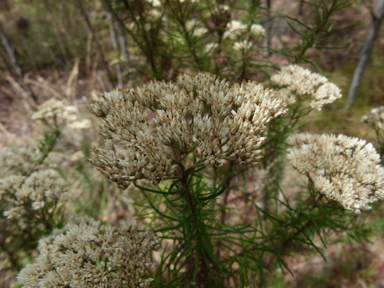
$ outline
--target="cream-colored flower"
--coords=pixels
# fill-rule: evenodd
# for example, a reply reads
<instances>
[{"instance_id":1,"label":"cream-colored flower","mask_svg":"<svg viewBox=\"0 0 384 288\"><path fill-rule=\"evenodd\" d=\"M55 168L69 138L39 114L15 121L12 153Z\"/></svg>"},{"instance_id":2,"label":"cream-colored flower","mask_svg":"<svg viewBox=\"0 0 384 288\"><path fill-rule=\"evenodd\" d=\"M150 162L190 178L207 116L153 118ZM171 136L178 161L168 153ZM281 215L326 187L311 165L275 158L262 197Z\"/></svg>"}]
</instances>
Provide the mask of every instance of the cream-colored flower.
<instances>
[{"instance_id":1,"label":"cream-colored flower","mask_svg":"<svg viewBox=\"0 0 384 288\"><path fill-rule=\"evenodd\" d=\"M252 42L251 42L247 40L242 40L244 41L238 41L234 43L233 49L239 51L245 51L245 52L250 50L251 49L253 45Z\"/></svg>"},{"instance_id":2,"label":"cream-colored flower","mask_svg":"<svg viewBox=\"0 0 384 288\"><path fill-rule=\"evenodd\" d=\"M199 20L197 19L190 19L186 21L185 24L187 30L190 31L194 28L198 26L199 24Z\"/></svg>"},{"instance_id":3,"label":"cream-colored flower","mask_svg":"<svg viewBox=\"0 0 384 288\"><path fill-rule=\"evenodd\" d=\"M216 6L215 4L212 10L212 14L215 15L220 14L224 12L226 12L230 10L230 7L228 5L222 4L217 4Z\"/></svg>"},{"instance_id":4,"label":"cream-colored flower","mask_svg":"<svg viewBox=\"0 0 384 288\"><path fill-rule=\"evenodd\" d=\"M248 26L236 20L233 20L227 24L227 29L224 33L223 38L226 39L236 40L241 39L245 40L244 36L247 32ZM265 30L261 25L257 24L252 24L250 27L249 32L249 36L252 37L259 37L265 35Z\"/></svg>"},{"instance_id":5,"label":"cream-colored flower","mask_svg":"<svg viewBox=\"0 0 384 288\"><path fill-rule=\"evenodd\" d=\"M18 179L18 185L13 186L13 191L11 191L14 195L13 200L9 202L13 204L10 209L4 212L4 215L9 218L13 218L17 215L23 215L26 206L31 206L33 210L38 210L55 205L60 201L64 201L68 200L69 196L67 192L67 187L65 182L58 173L57 171L50 169L32 173L30 176ZM4 187L8 189L12 187Z\"/></svg>"},{"instance_id":6,"label":"cream-colored flower","mask_svg":"<svg viewBox=\"0 0 384 288\"><path fill-rule=\"evenodd\" d=\"M227 24L227 30L224 32L223 39L228 39L235 40L242 36L247 29L247 25L243 24L239 21L235 20L233 20Z\"/></svg>"},{"instance_id":7,"label":"cream-colored flower","mask_svg":"<svg viewBox=\"0 0 384 288\"><path fill-rule=\"evenodd\" d=\"M72 106L67 106L61 101L54 99L50 99L39 106L38 111L32 114L32 120L47 120L52 121L54 125L64 129L68 128L73 130L88 129L91 125L90 120L87 119L79 120L77 116L78 111L76 107ZM68 134L69 131L66 131L67 133L62 134Z\"/></svg>"},{"instance_id":8,"label":"cream-colored flower","mask_svg":"<svg viewBox=\"0 0 384 288\"><path fill-rule=\"evenodd\" d=\"M252 26L251 24L250 31L250 35L251 37L255 37L264 36L265 34L265 30L262 25L257 24L253 24Z\"/></svg>"},{"instance_id":9,"label":"cream-colored flower","mask_svg":"<svg viewBox=\"0 0 384 288\"><path fill-rule=\"evenodd\" d=\"M154 7L160 7L162 5L160 0L147 0L148 4L149 3Z\"/></svg>"},{"instance_id":10,"label":"cream-colored flower","mask_svg":"<svg viewBox=\"0 0 384 288\"><path fill-rule=\"evenodd\" d=\"M362 117L361 122L366 123L367 123L375 129L380 130L384 130L384 106L381 106L383 107L373 108L369 114Z\"/></svg>"},{"instance_id":11,"label":"cream-colored flower","mask_svg":"<svg viewBox=\"0 0 384 288\"><path fill-rule=\"evenodd\" d=\"M253 166L257 165L261 157L260 145L266 140L260 135L270 120L281 117L286 113L285 102L276 98L274 91L265 89L262 85L254 82L232 85L208 73L180 74L175 83L169 83L152 81L138 88L121 91L117 90L107 93L97 101L93 102L90 108L95 115L103 118L101 134L105 139L104 146L93 149L91 163L112 181L117 183L120 188L127 188L131 181L146 179L156 182L166 179L174 179L180 177L178 167L192 152L197 158L197 166L221 166L233 161L242 165Z\"/></svg>"},{"instance_id":12,"label":"cream-colored flower","mask_svg":"<svg viewBox=\"0 0 384 288\"><path fill-rule=\"evenodd\" d=\"M315 173L317 177L314 182L316 189L327 198L338 202L346 209L360 213L360 209L371 209L368 204L384 198L384 169L379 165L380 157L374 148L372 144L357 138L353 138L342 135L335 136L331 135L313 135L306 133L290 135L288 143L295 146L289 149L289 153L287 157L295 169L304 174Z\"/></svg>"},{"instance_id":13,"label":"cream-colored flower","mask_svg":"<svg viewBox=\"0 0 384 288\"><path fill-rule=\"evenodd\" d=\"M197 19L193 19L186 21L186 27L188 31L192 31L193 29L193 35L197 37L201 37L208 32L208 29L204 27L200 27L199 24L201 22Z\"/></svg>"},{"instance_id":14,"label":"cream-colored flower","mask_svg":"<svg viewBox=\"0 0 384 288\"><path fill-rule=\"evenodd\" d=\"M193 32L193 35L197 37L201 37L208 32L208 29L204 27L196 27Z\"/></svg>"},{"instance_id":15,"label":"cream-colored flower","mask_svg":"<svg viewBox=\"0 0 384 288\"><path fill-rule=\"evenodd\" d=\"M149 287L151 280L141 278L153 268L151 253L160 248L160 239L154 236L148 229L141 233L134 222L130 221L121 222L117 230L109 225L101 226L99 222L87 217L75 217L61 230L54 230L51 235L39 241L38 249L40 254L36 259L34 264L27 265L18 275L18 280L25 288L44 287L137 287Z\"/></svg>"},{"instance_id":16,"label":"cream-colored flower","mask_svg":"<svg viewBox=\"0 0 384 288\"><path fill-rule=\"evenodd\" d=\"M38 148L35 145L31 144L26 146L22 146L14 149L7 148L0 153L0 180L10 176L21 175L26 175L30 173L36 169L37 163L42 159L42 155Z\"/></svg>"},{"instance_id":17,"label":"cream-colored flower","mask_svg":"<svg viewBox=\"0 0 384 288\"><path fill-rule=\"evenodd\" d=\"M217 43L209 43L205 46L204 51L206 53L211 53L215 50L218 45Z\"/></svg>"},{"instance_id":18,"label":"cream-colored flower","mask_svg":"<svg viewBox=\"0 0 384 288\"><path fill-rule=\"evenodd\" d=\"M69 123L73 122L77 120L77 108L73 106L67 106L61 101L55 99L51 99L46 101L38 107L38 111L34 113L33 112L32 118L33 120L42 119L57 118L57 120L61 120L62 122Z\"/></svg>"},{"instance_id":19,"label":"cream-colored flower","mask_svg":"<svg viewBox=\"0 0 384 288\"><path fill-rule=\"evenodd\" d=\"M88 119L84 119L82 120L73 122L68 125L69 128L75 130L87 129L91 127L91 121Z\"/></svg>"},{"instance_id":20,"label":"cream-colored flower","mask_svg":"<svg viewBox=\"0 0 384 288\"><path fill-rule=\"evenodd\" d=\"M310 106L314 109L320 110L324 104L329 104L342 97L340 88L338 88L335 84L328 82L327 78L316 73L313 73L308 70L297 65L289 65L282 68L281 71L271 77L272 84L277 88L284 90L283 94L289 96L286 98L295 99L301 99L305 97L311 97L312 99Z\"/></svg>"}]
</instances>

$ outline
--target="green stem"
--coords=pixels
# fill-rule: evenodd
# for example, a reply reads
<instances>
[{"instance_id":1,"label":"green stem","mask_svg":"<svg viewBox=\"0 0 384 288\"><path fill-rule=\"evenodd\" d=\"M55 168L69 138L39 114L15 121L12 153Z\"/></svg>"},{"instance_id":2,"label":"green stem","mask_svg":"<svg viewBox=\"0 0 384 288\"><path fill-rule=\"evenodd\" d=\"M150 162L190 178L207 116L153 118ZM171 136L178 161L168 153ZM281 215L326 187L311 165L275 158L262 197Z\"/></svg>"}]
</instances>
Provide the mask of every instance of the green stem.
<instances>
[{"instance_id":1,"label":"green stem","mask_svg":"<svg viewBox=\"0 0 384 288\"><path fill-rule=\"evenodd\" d=\"M330 17L333 13L336 7L338 0L333 0L330 9L327 9L326 5L324 2L323 5L325 6L324 11L325 9L325 13L323 13L323 18L320 25L316 27L316 28L310 36L309 40L306 43L303 47L301 51L295 58L295 59L294 63L298 63L304 58L306 51L314 45L318 35L321 33L326 26Z\"/></svg>"}]
</instances>

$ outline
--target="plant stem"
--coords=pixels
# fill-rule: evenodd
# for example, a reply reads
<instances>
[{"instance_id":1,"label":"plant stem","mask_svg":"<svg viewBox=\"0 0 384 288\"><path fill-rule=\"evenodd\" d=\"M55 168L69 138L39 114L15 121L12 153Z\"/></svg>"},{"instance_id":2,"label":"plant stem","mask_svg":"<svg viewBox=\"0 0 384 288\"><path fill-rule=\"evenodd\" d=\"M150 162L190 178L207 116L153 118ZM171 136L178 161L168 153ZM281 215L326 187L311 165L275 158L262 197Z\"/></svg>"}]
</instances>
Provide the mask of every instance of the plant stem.
<instances>
[{"instance_id":1,"label":"plant stem","mask_svg":"<svg viewBox=\"0 0 384 288\"><path fill-rule=\"evenodd\" d=\"M227 259L221 261L224 263L228 262L234 259L242 256L256 249L274 239L281 239L281 234L287 232L284 230L277 230L274 234L259 242L253 245L233 256ZM285 240L282 245L283 248L290 244L295 238L306 230L311 226L312 222L311 220L308 220L305 225L301 227L297 230L293 236L288 239ZM310 211L311 211L316 208L320 200L322 199L323 195L319 195L319 196L316 200L312 205L310 209ZM288 225L284 225L287 227L291 226L296 221L291 221ZM274 253L272 257L277 257Z\"/></svg>"},{"instance_id":2,"label":"plant stem","mask_svg":"<svg viewBox=\"0 0 384 288\"><path fill-rule=\"evenodd\" d=\"M336 7L337 3L340 0L333 0L330 9L327 9L326 5L324 2L325 9L324 7L325 13L323 13L323 18L320 25L316 27L316 28L313 32L309 37L309 39L304 46L299 54L295 57L295 61L292 63L300 63L300 61L304 58L306 51L314 45L317 37L324 29L327 24L330 17L333 14Z\"/></svg>"},{"instance_id":3,"label":"plant stem","mask_svg":"<svg viewBox=\"0 0 384 288\"><path fill-rule=\"evenodd\" d=\"M94 39L97 46L98 51L103 64L106 70L108 78L111 84L114 85L114 83L109 67L108 63L105 58L102 48L94 30L92 25L90 21L87 13L84 8L81 0L77 0L78 6L85 20L89 30L91 33Z\"/></svg>"}]
</instances>

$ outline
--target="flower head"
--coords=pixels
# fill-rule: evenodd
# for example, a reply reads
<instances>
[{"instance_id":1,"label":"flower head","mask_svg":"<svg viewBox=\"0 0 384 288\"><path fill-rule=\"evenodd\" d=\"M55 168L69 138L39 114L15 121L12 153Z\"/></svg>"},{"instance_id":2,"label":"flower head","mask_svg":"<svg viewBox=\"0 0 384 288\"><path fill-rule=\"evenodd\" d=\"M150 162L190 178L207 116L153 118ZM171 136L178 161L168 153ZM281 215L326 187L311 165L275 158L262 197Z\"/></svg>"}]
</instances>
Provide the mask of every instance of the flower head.
<instances>
[{"instance_id":1,"label":"flower head","mask_svg":"<svg viewBox=\"0 0 384 288\"><path fill-rule=\"evenodd\" d=\"M51 207L56 206L58 202L68 200L69 196L67 192L67 187L65 182L58 173L57 171L50 169L32 173L29 177L20 177L16 179L11 178L16 176L11 176L3 180L8 180L12 183L16 182L18 184L13 186L3 187L13 190L14 198L9 202L13 204L10 209L4 212L4 216L8 218L14 218L17 216L22 215L26 212L25 208L30 206L33 210L48 209Z\"/></svg>"},{"instance_id":2,"label":"flower head","mask_svg":"<svg viewBox=\"0 0 384 288\"><path fill-rule=\"evenodd\" d=\"M296 101L296 99L301 99L307 96L312 97L310 105L312 109L321 110L322 106L333 102L341 97L341 90L335 84L328 82L327 78L316 73L312 73L308 70L297 65L289 65L282 68L280 72L271 77L271 81L274 86L280 89L282 98L290 99L290 103Z\"/></svg>"},{"instance_id":3,"label":"flower head","mask_svg":"<svg viewBox=\"0 0 384 288\"><path fill-rule=\"evenodd\" d=\"M131 181L146 179L156 182L160 180L178 178L178 168L190 153L197 158L196 166L222 166L232 161L248 166L257 165L261 157L260 146L266 139L260 136L270 120L281 117L286 113L285 102L275 98L274 91L264 89L262 85L252 82L232 85L208 73L180 74L175 83L169 83L152 81L138 88L123 91L117 90L106 93L97 101L93 102L90 108L95 115L103 118L101 134L105 139L104 146L94 149L91 162L112 181L117 183L122 188L127 188Z\"/></svg>"},{"instance_id":4,"label":"flower head","mask_svg":"<svg viewBox=\"0 0 384 288\"><path fill-rule=\"evenodd\" d=\"M193 19L186 21L186 26L187 30L192 32L193 29L193 35L197 37L201 37L208 32L208 29L204 27L200 27L199 24L200 22L197 20L199 19Z\"/></svg>"},{"instance_id":5,"label":"flower head","mask_svg":"<svg viewBox=\"0 0 384 288\"><path fill-rule=\"evenodd\" d=\"M86 119L80 121L77 116L78 110L76 107L66 105L61 101L55 99L51 99L46 101L38 107L38 111L32 114L32 120L53 120L55 125L60 126L65 126L74 130L86 129L90 127L90 121Z\"/></svg>"},{"instance_id":6,"label":"flower head","mask_svg":"<svg viewBox=\"0 0 384 288\"><path fill-rule=\"evenodd\" d=\"M36 120L39 119L46 119L55 117L60 118L63 122L70 123L76 121L77 119L76 113L77 111L76 107L72 106L67 106L61 101L55 99L51 99L46 101L38 107L38 111L34 113L33 112L32 119Z\"/></svg>"},{"instance_id":7,"label":"flower head","mask_svg":"<svg viewBox=\"0 0 384 288\"><path fill-rule=\"evenodd\" d=\"M247 40L242 40L244 41L238 41L234 43L233 49L239 51L249 51L252 47L253 43Z\"/></svg>"},{"instance_id":8,"label":"flower head","mask_svg":"<svg viewBox=\"0 0 384 288\"><path fill-rule=\"evenodd\" d=\"M228 28L225 32L223 36L224 39L228 39L235 40L239 37L243 35L244 31L246 31L247 27L247 25L243 24L239 21L235 20L233 20L227 24L227 28Z\"/></svg>"},{"instance_id":9,"label":"flower head","mask_svg":"<svg viewBox=\"0 0 384 288\"><path fill-rule=\"evenodd\" d=\"M218 44L216 43L209 43L205 46L204 51L204 52L209 54L210 53L211 53L217 48Z\"/></svg>"},{"instance_id":10,"label":"flower head","mask_svg":"<svg viewBox=\"0 0 384 288\"><path fill-rule=\"evenodd\" d=\"M61 230L53 230L52 235L40 240L38 248L40 253L34 264L28 265L18 274L18 281L27 288L38 287L143 287L148 287L152 279L141 279L153 266L151 259L151 252L160 248L160 239L154 236L148 229L143 232L139 231L135 223L130 221L121 222L117 230L109 225L101 226L99 222L87 217L75 217Z\"/></svg>"},{"instance_id":11,"label":"flower head","mask_svg":"<svg viewBox=\"0 0 384 288\"><path fill-rule=\"evenodd\" d=\"M148 4L149 3L154 7L160 7L162 5L160 0L147 0Z\"/></svg>"},{"instance_id":12,"label":"flower head","mask_svg":"<svg viewBox=\"0 0 384 288\"><path fill-rule=\"evenodd\" d=\"M265 30L262 25L258 24L253 24L252 26L251 24L250 31L250 36L253 37L264 36L265 34Z\"/></svg>"},{"instance_id":13,"label":"flower head","mask_svg":"<svg viewBox=\"0 0 384 288\"><path fill-rule=\"evenodd\" d=\"M7 149L0 154L0 179L5 178L9 176L22 175L26 175L30 173L36 169L36 164L42 159L42 155L38 148L34 145L30 144L30 145L20 147L13 149Z\"/></svg>"},{"instance_id":14,"label":"flower head","mask_svg":"<svg viewBox=\"0 0 384 288\"><path fill-rule=\"evenodd\" d=\"M384 130L384 106L381 107L372 109L369 115L366 115L362 117L361 122L366 123L373 127L375 129L380 130Z\"/></svg>"},{"instance_id":15,"label":"flower head","mask_svg":"<svg viewBox=\"0 0 384 288\"><path fill-rule=\"evenodd\" d=\"M293 146L289 151L288 158L294 168L304 174L315 173L316 177L314 184L318 191L330 200L337 201L346 209L360 213L360 209L370 209L368 204L384 198L384 169L379 165L380 157L372 145L361 139L348 137L344 135L332 136L334 135L313 135L305 133L291 135L287 142Z\"/></svg>"},{"instance_id":16,"label":"flower head","mask_svg":"<svg viewBox=\"0 0 384 288\"><path fill-rule=\"evenodd\" d=\"M248 26L236 20L232 20L232 21L227 23L227 29L224 34L223 37L225 39L238 40L236 39L242 38L242 37L247 30ZM252 37L259 37L265 35L265 30L261 25L257 24L252 24L250 27L249 32L249 36Z\"/></svg>"}]
</instances>

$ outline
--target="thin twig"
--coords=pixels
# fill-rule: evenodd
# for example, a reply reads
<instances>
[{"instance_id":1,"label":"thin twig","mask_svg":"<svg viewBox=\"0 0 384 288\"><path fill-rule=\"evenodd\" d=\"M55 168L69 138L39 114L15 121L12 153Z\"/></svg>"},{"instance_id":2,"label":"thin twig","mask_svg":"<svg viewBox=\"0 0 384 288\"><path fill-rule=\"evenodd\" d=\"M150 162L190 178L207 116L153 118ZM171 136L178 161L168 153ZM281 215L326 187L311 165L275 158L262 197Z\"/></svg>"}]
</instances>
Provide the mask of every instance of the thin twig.
<instances>
[{"instance_id":1,"label":"thin twig","mask_svg":"<svg viewBox=\"0 0 384 288\"><path fill-rule=\"evenodd\" d=\"M90 21L88 15L83 6L82 1L83 0L77 0L78 6L85 20L89 30L92 34L93 39L94 38L100 57L105 69L106 69L108 78L112 86L113 84L114 86L114 81L111 74L108 63L105 58L102 48L96 34Z\"/></svg>"}]
</instances>

